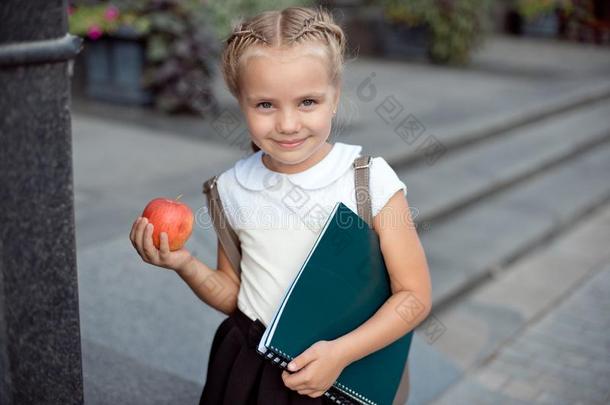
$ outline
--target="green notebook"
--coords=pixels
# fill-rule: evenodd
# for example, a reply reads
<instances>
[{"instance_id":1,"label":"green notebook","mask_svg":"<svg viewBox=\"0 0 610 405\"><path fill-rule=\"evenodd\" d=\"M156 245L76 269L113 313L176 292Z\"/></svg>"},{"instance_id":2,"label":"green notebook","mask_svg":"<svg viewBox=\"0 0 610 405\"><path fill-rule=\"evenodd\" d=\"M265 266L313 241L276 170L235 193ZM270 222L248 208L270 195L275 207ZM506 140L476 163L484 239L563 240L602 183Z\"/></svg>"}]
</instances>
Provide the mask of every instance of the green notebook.
<instances>
[{"instance_id":1,"label":"green notebook","mask_svg":"<svg viewBox=\"0 0 610 405\"><path fill-rule=\"evenodd\" d=\"M288 289L258 345L257 352L285 370L289 362L319 340L332 340L357 328L375 313L391 295L390 281L380 247L378 235L362 218L342 203L338 201L301 269ZM339 404L368 404L389 405L393 403L403 375L413 335L413 330L393 343L347 366L330 389L324 395Z\"/></svg>"}]
</instances>

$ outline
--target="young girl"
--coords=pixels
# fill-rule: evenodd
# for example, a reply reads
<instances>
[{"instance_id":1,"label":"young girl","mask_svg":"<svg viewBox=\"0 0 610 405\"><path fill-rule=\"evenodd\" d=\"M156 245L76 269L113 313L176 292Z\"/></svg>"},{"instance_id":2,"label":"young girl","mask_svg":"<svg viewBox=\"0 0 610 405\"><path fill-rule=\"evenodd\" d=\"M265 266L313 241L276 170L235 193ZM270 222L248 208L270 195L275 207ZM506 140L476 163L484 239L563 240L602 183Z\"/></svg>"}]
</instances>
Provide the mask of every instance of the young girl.
<instances>
[{"instance_id":1,"label":"young girl","mask_svg":"<svg viewBox=\"0 0 610 405\"><path fill-rule=\"evenodd\" d=\"M229 316L218 327L211 347L206 380L199 404L242 404L273 405L296 404L320 405L332 402L324 395L348 364L388 345L412 330L429 314L431 303L431 287L425 255L410 218L405 185L382 157L373 158L369 169L373 228L378 235L394 293L373 316L354 331L330 341L317 342L291 361L292 372L284 371L256 353L256 346L288 287L303 263L336 202L341 201L357 213L353 161L361 154L362 146L328 141L340 96L346 36L327 10L292 7L277 11L268 11L240 23L226 41L222 59L223 76L246 119L254 153L241 159L230 169L220 174L216 183L227 220L239 237L242 254L240 278L234 270L219 241L217 271L211 269L184 250L169 252L167 234L162 234L159 251L152 244L152 225L140 217L134 224L130 237L138 252L147 263L174 270L204 302Z\"/></svg>"}]
</instances>

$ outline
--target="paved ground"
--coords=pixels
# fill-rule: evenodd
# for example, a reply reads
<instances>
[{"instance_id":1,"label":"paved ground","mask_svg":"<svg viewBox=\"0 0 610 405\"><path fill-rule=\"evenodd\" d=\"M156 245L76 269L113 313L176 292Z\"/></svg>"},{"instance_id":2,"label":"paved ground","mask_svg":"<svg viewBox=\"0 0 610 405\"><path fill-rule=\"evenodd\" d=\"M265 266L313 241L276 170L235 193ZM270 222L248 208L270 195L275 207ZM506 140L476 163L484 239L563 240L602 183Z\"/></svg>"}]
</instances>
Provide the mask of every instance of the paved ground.
<instances>
[{"instance_id":1,"label":"paved ground","mask_svg":"<svg viewBox=\"0 0 610 405\"><path fill-rule=\"evenodd\" d=\"M595 211L573 228L497 275L494 280L476 289L450 308L437 314L438 322L442 323L445 333L431 344L455 367L466 372L435 401L424 395L434 390L436 384L421 380L412 403L457 404L527 403L534 402L561 404L601 404L610 393L607 382L610 378L610 341L606 333L610 320L608 309L610 293L610 255L606 247L610 234L610 204L606 204Z\"/></svg>"},{"instance_id":2,"label":"paved ground","mask_svg":"<svg viewBox=\"0 0 610 405\"><path fill-rule=\"evenodd\" d=\"M553 307L590 275L594 265L604 262L609 221L597 217L608 201L607 176L610 151L608 145L607 100L610 94L610 53L595 47L536 40L493 38L468 70L361 58L347 67L343 102L333 140L363 145L367 153L387 157L409 188L409 199L429 217L430 230L421 230L440 300L458 291L460 297L419 330L414 340L412 404L428 403L448 391L471 398L477 390L466 373L475 371L508 341L528 330L536 321L554 313ZM138 404L195 403L204 380L211 337L224 315L204 305L174 273L143 264L127 240L132 221L152 197L178 195L196 211L206 206L200 189L204 180L229 167L245 153L238 145L245 135L242 121L231 127L217 125L237 110L218 79L214 83L223 113L204 121L185 117L168 119L145 110L74 101L73 138L77 252L86 398L88 403ZM203 261L214 267L216 237L203 213L187 246ZM437 139L442 146L461 150L434 164L411 167L406 164L426 142ZM409 115L415 117L426 130L413 143L406 132L395 131ZM541 254L544 243L565 234L574 236L554 246L564 255ZM523 290L516 300L511 293L522 278L538 288ZM580 223L604 224L583 233L573 232ZM539 253L538 263L522 259L530 248ZM494 141L472 144L480 136ZM447 329L441 337L436 335L438 325ZM504 276L489 277L494 267ZM544 271L559 268L561 277ZM470 284L477 287L474 291L461 290Z\"/></svg>"},{"instance_id":3,"label":"paved ground","mask_svg":"<svg viewBox=\"0 0 610 405\"><path fill-rule=\"evenodd\" d=\"M433 404L495 404L502 403L521 404L525 403L562 404L610 404L610 337L607 333L610 327L610 261L605 266L586 279L540 319L535 321L520 334L512 339L504 346L483 366L473 371Z\"/></svg>"},{"instance_id":4,"label":"paved ground","mask_svg":"<svg viewBox=\"0 0 610 405\"><path fill-rule=\"evenodd\" d=\"M520 346L510 342L520 341L520 337L544 318L552 315L566 298L582 288L583 283L605 268L610 264L610 253L607 248L607 242L610 238L610 204L606 203L579 220L566 231L549 240L507 267L498 271L486 282L456 300L442 311L433 310L433 316L417 330L413 354L413 389L409 404L427 404L447 392L442 403L452 403L454 384L461 385L462 378L472 379L469 375L493 360L506 344L520 350ZM599 340L605 338L602 332L593 343L584 338L576 347L585 347L583 355L587 355L594 351L599 353L598 359L606 359L605 372L610 371L610 353L607 343ZM594 310L590 315L608 322L607 312ZM566 335L577 341L580 324L574 321L575 332ZM460 391L469 391L475 384L469 382ZM542 343L548 346L555 344L552 339ZM580 317L588 318L588 311L583 310ZM470 404L466 401L454 403ZM473 390L472 395L480 391Z\"/></svg>"}]
</instances>

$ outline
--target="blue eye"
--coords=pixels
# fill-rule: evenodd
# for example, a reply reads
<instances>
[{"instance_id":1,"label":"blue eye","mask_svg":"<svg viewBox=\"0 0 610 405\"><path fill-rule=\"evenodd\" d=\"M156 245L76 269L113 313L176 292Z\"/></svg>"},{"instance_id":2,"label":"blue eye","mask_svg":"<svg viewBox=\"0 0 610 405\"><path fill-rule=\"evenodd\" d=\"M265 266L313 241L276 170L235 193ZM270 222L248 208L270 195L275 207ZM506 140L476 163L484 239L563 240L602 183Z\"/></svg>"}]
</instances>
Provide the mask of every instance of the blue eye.
<instances>
[{"instance_id":1,"label":"blue eye","mask_svg":"<svg viewBox=\"0 0 610 405\"><path fill-rule=\"evenodd\" d=\"M307 104L306 107L310 107L317 103L315 100L311 99L306 99L303 101L304 103L310 101L311 103L312 104ZM271 105L271 103L269 102L261 102L256 105L257 108L261 106L266 105L266 104ZM263 109L269 109L264 107L263 107Z\"/></svg>"}]
</instances>

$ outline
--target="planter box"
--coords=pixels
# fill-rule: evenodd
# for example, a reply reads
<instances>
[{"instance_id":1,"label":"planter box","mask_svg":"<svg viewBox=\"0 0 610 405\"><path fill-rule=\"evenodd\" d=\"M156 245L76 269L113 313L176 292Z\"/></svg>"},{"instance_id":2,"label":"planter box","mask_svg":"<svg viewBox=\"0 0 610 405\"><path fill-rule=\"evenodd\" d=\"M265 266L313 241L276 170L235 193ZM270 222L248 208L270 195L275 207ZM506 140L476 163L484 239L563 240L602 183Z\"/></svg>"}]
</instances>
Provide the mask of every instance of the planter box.
<instances>
[{"instance_id":1,"label":"planter box","mask_svg":"<svg viewBox=\"0 0 610 405\"><path fill-rule=\"evenodd\" d=\"M404 59L424 59L428 58L429 40L428 29L424 26L410 27L404 24L392 24L385 19L382 9L378 6L356 6L347 0L346 4L334 7L333 11L344 26L348 39L348 52L354 51L354 55L360 55Z\"/></svg>"},{"instance_id":2,"label":"planter box","mask_svg":"<svg viewBox=\"0 0 610 405\"><path fill-rule=\"evenodd\" d=\"M378 36L376 32L378 21L383 18L381 8L376 6L363 6L359 0L344 0L340 1L334 0L330 9L336 22L343 27L347 38L347 53L349 57L366 56L382 56L379 44Z\"/></svg>"},{"instance_id":3,"label":"planter box","mask_svg":"<svg viewBox=\"0 0 610 405\"><path fill-rule=\"evenodd\" d=\"M389 58L412 59L428 59L430 37L428 26L423 25L411 27L404 24L394 24L387 22L381 22L378 28L380 43L384 56Z\"/></svg>"},{"instance_id":4,"label":"planter box","mask_svg":"<svg viewBox=\"0 0 610 405\"><path fill-rule=\"evenodd\" d=\"M145 56L144 41L133 33L123 30L112 36L104 36L96 40L89 40L85 43L84 58L86 72L85 77L85 94L91 98L119 103L144 105L152 103L153 98L150 92L142 88L140 83L145 63Z\"/></svg>"},{"instance_id":5,"label":"planter box","mask_svg":"<svg viewBox=\"0 0 610 405\"><path fill-rule=\"evenodd\" d=\"M555 11L536 17L529 21L515 9L508 9L505 14L504 23L505 31L513 35L550 38L554 38L559 37L562 27L561 14L559 11L555 12Z\"/></svg>"},{"instance_id":6,"label":"planter box","mask_svg":"<svg viewBox=\"0 0 610 405\"><path fill-rule=\"evenodd\" d=\"M539 16L530 21L524 19L522 29L523 35L540 37L553 38L557 37L559 34L559 19L556 12L551 13Z\"/></svg>"}]
</instances>

